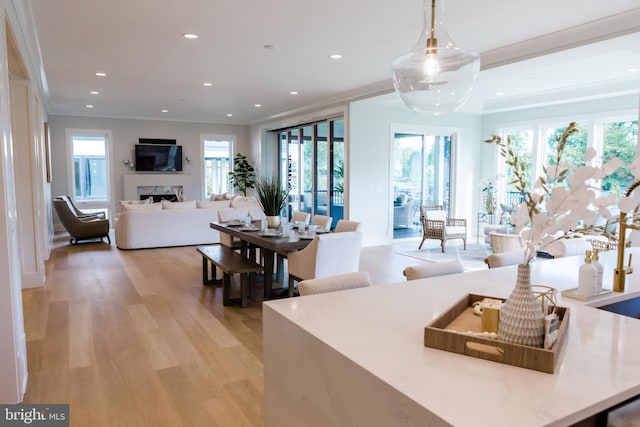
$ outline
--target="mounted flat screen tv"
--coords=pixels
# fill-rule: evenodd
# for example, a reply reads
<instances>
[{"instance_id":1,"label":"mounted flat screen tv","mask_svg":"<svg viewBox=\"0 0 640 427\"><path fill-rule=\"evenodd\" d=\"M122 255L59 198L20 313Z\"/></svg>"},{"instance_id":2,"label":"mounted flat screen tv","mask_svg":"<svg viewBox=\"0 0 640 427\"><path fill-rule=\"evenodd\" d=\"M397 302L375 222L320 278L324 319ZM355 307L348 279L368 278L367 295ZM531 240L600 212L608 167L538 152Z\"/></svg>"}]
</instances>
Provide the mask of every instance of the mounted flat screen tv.
<instances>
[{"instance_id":1,"label":"mounted flat screen tv","mask_svg":"<svg viewBox=\"0 0 640 427\"><path fill-rule=\"evenodd\" d=\"M137 144L135 147L135 159L136 171L178 172L183 170L182 155L182 146L178 145L151 145Z\"/></svg>"}]
</instances>

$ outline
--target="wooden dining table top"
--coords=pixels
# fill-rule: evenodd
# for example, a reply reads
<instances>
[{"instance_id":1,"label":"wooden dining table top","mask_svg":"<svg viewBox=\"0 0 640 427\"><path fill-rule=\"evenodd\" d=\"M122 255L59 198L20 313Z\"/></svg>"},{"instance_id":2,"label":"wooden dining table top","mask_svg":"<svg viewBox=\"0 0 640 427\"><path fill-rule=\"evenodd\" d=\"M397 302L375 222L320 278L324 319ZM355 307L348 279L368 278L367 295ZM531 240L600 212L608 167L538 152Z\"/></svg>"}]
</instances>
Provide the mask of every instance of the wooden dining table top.
<instances>
[{"instance_id":1,"label":"wooden dining table top","mask_svg":"<svg viewBox=\"0 0 640 427\"><path fill-rule=\"evenodd\" d=\"M296 251L304 248L314 239L302 238L299 233L294 230L291 231L289 236L266 236L259 230L260 221L254 221L252 224L256 231L248 231L244 226L233 226L226 223L218 222L211 222L210 227L221 232L225 233L259 247L283 254L287 252Z\"/></svg>"}]
</instances>

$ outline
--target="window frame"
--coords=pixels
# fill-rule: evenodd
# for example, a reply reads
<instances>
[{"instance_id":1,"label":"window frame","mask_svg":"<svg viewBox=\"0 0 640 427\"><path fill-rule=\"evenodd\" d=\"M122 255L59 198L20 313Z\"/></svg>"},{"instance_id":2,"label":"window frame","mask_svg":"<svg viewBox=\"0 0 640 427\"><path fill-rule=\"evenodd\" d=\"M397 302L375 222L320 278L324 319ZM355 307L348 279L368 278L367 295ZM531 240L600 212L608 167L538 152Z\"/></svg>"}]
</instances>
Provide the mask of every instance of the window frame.
<instances>
[{"instance_id":1,"label":"window frame","mask_svg":"<svg viewBox=\"0 0 640 427\"><path fill-rule=\"evenodd\" d=\"M111 130L101 129L84 129L66 128L65 131L67 174L67 194L82 207L89 209L105 209L109 212L114 212L113 207L113 201L114 177L112 160L113 158L113 138ZM104 137L105 141L105 173L106 199L84 200L76 200L75 193L75 179L73 141L74 136Z\"/></svg>"},{"instance_id":2,"label":"window frame","mask_svg":"<svg viewBox=\"0 0 640 427\"><path fill-rule=\"evenodd\" d=\"M200 159L201 163L200 172L201 196L203 200L207 198L206 172L205 155L205 141L212 140L222 141L223 140L229 142L228 158L229 160L229 171L233 171L233 161L236 144L236 135L220 134L200 134ZM233 193L234 191L232 187L228 184L228 193Z\"/></svg>"}]
</instances>

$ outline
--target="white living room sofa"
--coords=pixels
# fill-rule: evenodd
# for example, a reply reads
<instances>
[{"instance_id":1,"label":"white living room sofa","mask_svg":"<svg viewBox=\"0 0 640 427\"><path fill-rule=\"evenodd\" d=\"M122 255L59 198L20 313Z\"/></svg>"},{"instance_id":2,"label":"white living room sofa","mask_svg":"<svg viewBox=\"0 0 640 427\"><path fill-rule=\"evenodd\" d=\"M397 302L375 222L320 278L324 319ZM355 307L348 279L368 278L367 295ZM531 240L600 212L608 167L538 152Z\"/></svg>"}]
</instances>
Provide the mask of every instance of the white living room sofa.
<instances>
[{"instance_id":1,"label":"white living room sofa","mask_svg":"<svg viewBox=\"0 0 640 427\"><path fill-rule=\"evenodd\" d=\"M208 201L166 202L154 203L121 202L122 211L118 216L115 222L115 234L116 246L120 249L136 249L211 244L219 242L219 232L210 228L209 224L218 220L218 210L223 209L234 208L243 216L248 216L250 209L259 208L259 204L255 199L247 197L236 197L230 200Z\"/></svg>"}]
</instances>

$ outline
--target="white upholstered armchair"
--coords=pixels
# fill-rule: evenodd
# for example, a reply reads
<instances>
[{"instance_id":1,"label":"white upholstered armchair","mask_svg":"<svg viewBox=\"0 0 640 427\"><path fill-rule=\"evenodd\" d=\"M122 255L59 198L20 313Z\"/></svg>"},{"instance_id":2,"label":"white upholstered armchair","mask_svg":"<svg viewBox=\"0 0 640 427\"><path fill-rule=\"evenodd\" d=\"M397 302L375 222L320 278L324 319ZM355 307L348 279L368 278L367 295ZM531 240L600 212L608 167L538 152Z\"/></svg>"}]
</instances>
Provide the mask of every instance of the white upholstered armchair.
<instances>
[{"instance_id":1,"label":"white upholstered armchair","mask_svg":"<svg viewBox=\"0 0 640 427\"><path fill-rule=\"evenodd\" d=\"M362 232L341 232L316 235L313 241L305 248L297 252L292 252L287 255L289 279L289 294L293 295L294 282L354 272L358 271L362 239Z\"/></svg>"},{"instance_id":2,"label":"white upholstered armchair","mask_svg":"<svg viewBox=\"0 0 640 427\"><path fill-rule=\"evenodd\" d=\"M436 239L441 241L442 252L445 253L445 241L453 239L462 239L464 243L464 248L466 251L466 219L447 218L447 213L440 205L435 206L420 206L421 220L423 228L422 240L419 246L421 248L425 240L430 239Z\"/></svg>"}]
</instances>

